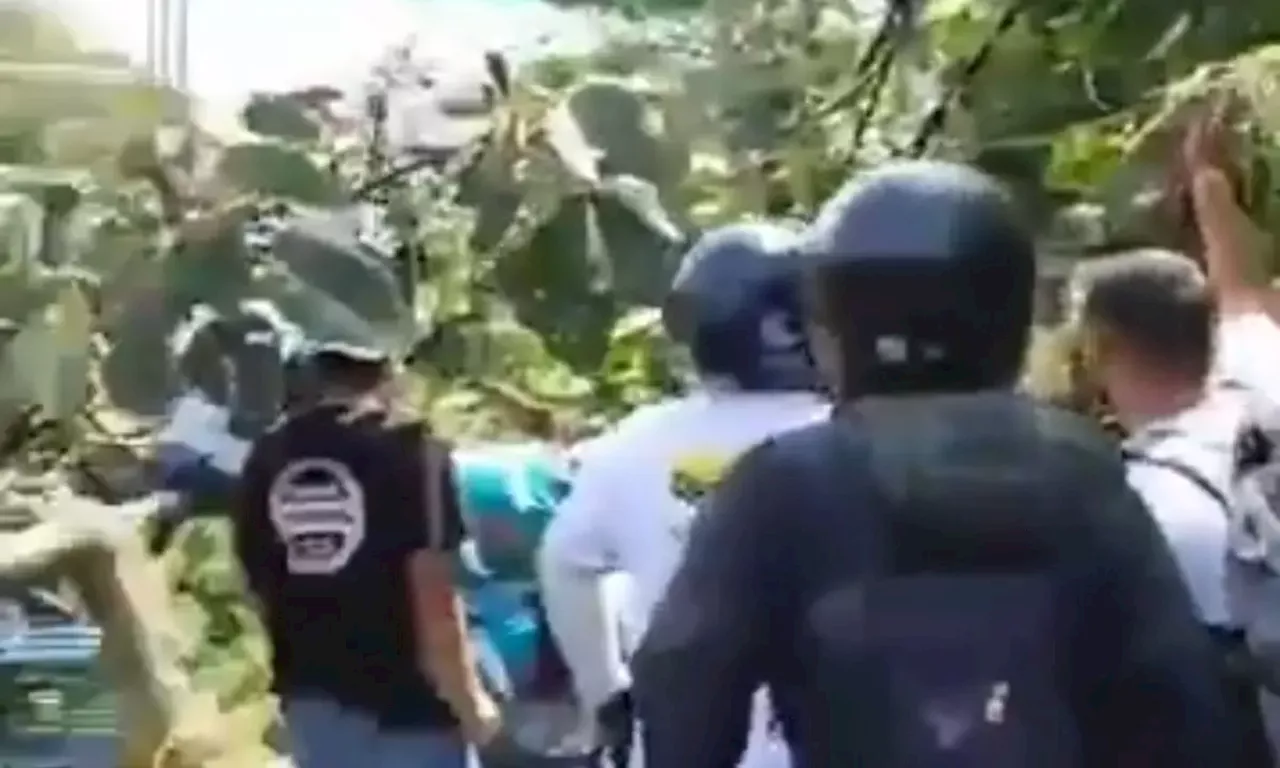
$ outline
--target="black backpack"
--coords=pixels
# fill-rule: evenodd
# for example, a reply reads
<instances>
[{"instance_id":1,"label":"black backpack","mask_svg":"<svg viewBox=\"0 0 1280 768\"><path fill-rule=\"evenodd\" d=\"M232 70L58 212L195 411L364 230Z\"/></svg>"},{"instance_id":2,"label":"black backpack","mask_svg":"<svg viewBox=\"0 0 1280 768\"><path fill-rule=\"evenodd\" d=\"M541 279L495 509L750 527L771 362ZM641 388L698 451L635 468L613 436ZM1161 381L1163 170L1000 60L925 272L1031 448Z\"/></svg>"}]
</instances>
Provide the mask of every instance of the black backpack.
<instances>
[{"instance_id":1,"label":"black backpack","mask_svg":"<svg viewBox=\"0 0 1280 768\"><path fill-rule=\"evenodd\" d=\"M1051 574L1014 560L996 565L943 563L936 569L892 562L894 527L883 515L865 514L864 558L875 565L857 581L856 595L822 597L805 622L833 676L846 677L858 716L874 723L859 738L877 745L859 757L870 764L915 768L1083 768L1079 728L1069 696L1059 678L1065 602ZM870 443L879 486L898 504L911 504L924 479L905 465L894 443L895 424L889 420ZM865 456L853 457L851 447L828 451L843 462L865 464ZM875 695L859 694L855 680ZM845 435L831 438L852 444L856 439Z\"/></svg>"}]
</instances>

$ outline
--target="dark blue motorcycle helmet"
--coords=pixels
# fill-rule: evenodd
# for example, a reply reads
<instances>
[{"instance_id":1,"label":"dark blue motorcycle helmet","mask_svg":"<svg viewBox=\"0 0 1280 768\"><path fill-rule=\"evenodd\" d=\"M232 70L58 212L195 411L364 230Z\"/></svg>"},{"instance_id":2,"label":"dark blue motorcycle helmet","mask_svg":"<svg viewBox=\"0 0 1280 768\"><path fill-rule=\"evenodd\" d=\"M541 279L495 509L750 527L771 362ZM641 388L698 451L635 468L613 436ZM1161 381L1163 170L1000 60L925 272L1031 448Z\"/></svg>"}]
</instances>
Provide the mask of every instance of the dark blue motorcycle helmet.
<instances>
[{"instance_id":1,"label":"dark blue motorcycle helmet","mask_svg":"<svg viewBox=\"0 0 1280 768\"><path fill-rule=\"evenodd\" d=\"M799 261L795 257L796 231L778 223L747 223L716 228L702 235L685 255L663 308L663 323L670 338L687 349L699 378L707 382L717 381L745 391L788 391L817 389L818 381L805 332L803 292Z\"/></svg>"},{"instance_id":2,"label":"dark blue motorcycle helmet","mask_svg":"<svg viewBox=\"0 0 1280 768\"><path fill-rule=\"evenodd\" d=\"M803 236L799 249L806 272L815 347L825 366L829 356L839 394L846 400L863 395L969 391L1008 386L1017 380L1031 327L1035 266L1034 238L1000 183L976 169L954 163L907 161L890 164L853 178L828 201Z\"/></svg>"}]
</instances>

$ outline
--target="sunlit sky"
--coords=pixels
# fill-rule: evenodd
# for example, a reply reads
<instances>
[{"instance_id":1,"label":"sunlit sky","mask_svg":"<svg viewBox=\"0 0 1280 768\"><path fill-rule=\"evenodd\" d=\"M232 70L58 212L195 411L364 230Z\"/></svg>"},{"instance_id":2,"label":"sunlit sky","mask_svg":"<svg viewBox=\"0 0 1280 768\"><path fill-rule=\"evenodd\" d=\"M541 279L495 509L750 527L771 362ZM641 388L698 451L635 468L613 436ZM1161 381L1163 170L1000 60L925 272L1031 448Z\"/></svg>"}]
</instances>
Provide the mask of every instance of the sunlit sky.
<instances>
[{"instance_id":1,"label":"sunlit sky","mask_svg":"<svg viewBox=\"0 0 1280 768\"><path fill-rule=\"evenodd\" d=\"M239 104L250 91L286 89L322 83L353 85L368 71L369 64L389 47L412 37L433 55L466 65L476 60L478 51L495 48L516 52L534 47L540 38L551 35L556 45L574 47L591 38L592 22L545 4L540 0L189 0L190 16L189 76L191 88L201 97L223 105ZM38 0L44 5L59 9L95 44L125 52L141 64L146 58L147 0Z\"/></svg>"}]
</instances>

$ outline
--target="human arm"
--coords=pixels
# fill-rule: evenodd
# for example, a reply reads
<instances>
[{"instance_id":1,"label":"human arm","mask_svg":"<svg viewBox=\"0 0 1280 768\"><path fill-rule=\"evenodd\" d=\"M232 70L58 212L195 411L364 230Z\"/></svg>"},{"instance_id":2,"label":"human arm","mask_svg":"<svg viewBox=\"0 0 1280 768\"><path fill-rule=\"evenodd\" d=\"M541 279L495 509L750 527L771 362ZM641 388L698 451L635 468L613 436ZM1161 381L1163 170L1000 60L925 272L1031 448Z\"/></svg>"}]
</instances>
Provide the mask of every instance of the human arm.
<instances>
[{"instance_id":1,"label":"human arm","mask_svg":"<svg viewBox=\"0 0 1280 768\"><path fill-rule=\"evenodd\" d=\"M572 675L576 694L585 711L594 712L617 693L630 687L630 676L625 665L618 620L606 596L604 576L616 564L618 545L612 526L618 515L627 513L619 505L616 493L621 480L612 456L603 451L581 453L569 493L561 502L543 537L538 554L538 575L547 623Z\"/></svg>"},{"instance_id":2,"label":"human arm","mask_svg":"<svg viewBox=\"0 0 1280 768\"><path fill-rule=\"evenodd\" d=\"M1264 252L1261 233L1239 201L1236 185L1224 167L1225 137L1220 117L1210 111L1189 126L1182 143L1182 165L1205 269L1215 297L1218 314L1215 368L1216 378L1230 380L1273 397L1280 393L1280 356L1263 353L1267 350L1280 350L1280 291L1266 284L1257 259Z\"/></svg>"},{"instance_id":3,"label":"human arm","mask_svg":"<svg viewBox=\"0 0 1280 768\"><path fill-rule=\"evenodd\" d=\"M1222 154L1226 139L1220 110L1210 110L1190 124L1183 140L1182 155L1197 231L1203 247L1204 267L1217 296L1220 314L1226 319L1265 311L1273 323L1280 322L1280 296L1261 281L1255 264L1259 249L1259 232L1240 202L1237 187L1224 167Z\"/></svg>"},{"instance_id":4,"label":"human arm","mask_svg":"<svg viewBox=\"0 0 1280 768\"><path fill-rule=\"evenodd\" d=\"M497 708L486 692L478 673L468 630L466 608L456 584L456 561L465 533L448 445L429 439L422 448L421 474L423 478L417 504L403 505L406 518L389 527L396 537L391 548L402 555L421 668L461 723L469 739L478 744L484 744L495 736L499 728Z\"/></svg>"},{"instance_id":5,"label":"human arm","mask_svg":"<svg viewBox=\"0 0 1280 768\"><path fill-rule=\"evenodd\" d=\"M774 466L768 443L746 454L719 485L692 526L683 560L653 616L632 663L633 691L643 736L645 756L650 765L731 768L737 765L746 744L753 693L765 679L777 623L786 623L789 540L782 518L795 507L782 498L780 489L787 487Z\"/></svg>"}]
</instances>

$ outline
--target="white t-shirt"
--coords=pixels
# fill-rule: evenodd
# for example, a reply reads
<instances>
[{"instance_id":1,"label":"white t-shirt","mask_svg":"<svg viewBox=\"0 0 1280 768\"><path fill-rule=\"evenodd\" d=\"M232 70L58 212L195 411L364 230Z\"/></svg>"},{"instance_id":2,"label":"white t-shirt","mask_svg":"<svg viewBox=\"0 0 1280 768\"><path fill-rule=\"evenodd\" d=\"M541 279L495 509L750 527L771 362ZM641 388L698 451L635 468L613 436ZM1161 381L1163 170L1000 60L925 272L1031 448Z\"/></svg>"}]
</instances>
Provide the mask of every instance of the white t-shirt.
<instances>
[{"instance_id":1,"label":"white t-shirt","mask_svg":"<svg viewBox=\"0 0 1280 768\"><path fill-rule=\"evenodd\" d=\"M1225 554L1232 539L1231 521L1223 504L1187 477L1165 467L1134 460L1128 467L1129 484L1141 495L1170 544L1204 622L1211 624L1230 624L1225 586ZM1139 453L1168 458L1194 470L1200 476L1227 495L1232 487L1234 447L1247 407L1247 398L1231 390L1213 389L1203 402L1175 417L1147 425L1128 440L1126 446ZM1267 314L1257 312L1225 318L1218 327L1213 377L1219 381L1229 380L1280 404L1280 328Z\"/></svg>"},{"instance_id":2,"label":"white t-shirt","mask_svg":"<svg viewBox=\"0 0 1280 768\"><path fill-rule=\"evenodd\" d=\"M1169 544L1203 623L1225 627L1231 624L1225 587L1225 564L1230 526L1229 510L1219 500L1186 475L1168 467L1131 459L1127 468L1128 483L1141 496ZM1174 417L1150 424L1125 441L1129 450L1158 459L1166 458L1190 469L1225 494L1231 486L1233 446L1243 412L1240 399L1229 393L1213 393L1198 405Z\"/></svg>"},{"instance_id":3,"label":"white t-shirt","mask_svg":"<svg viewBox=\"0 0 1280 768\"><path fill-rule=\"evenodd\" d=\"M1262 310L1226 318L1220 323L1216 340L1217 345L1215 367L1215 376L1233 380L1280 404L1280 326Z\"/></svg>"},{"instance_id":4,"label":"white t-shirt","mask_svg":"<svg viewBox=\"0 0 1280 768\"><path fill-rule=\"evenodd\" d=\"M559 560L583 569L620 570L632 575L633 585L626 612L628 624L641 634L683 555L684 537L698 507L676 495L682 469L689 474L726 471L734 459L769 437L828 416L830 405L812 394L698 392L693 395L639 409L578 453L571 494L562 502L542 545Z\"/></svg>"},{"instance_id":5,"label":"white t-shirt","mask_svg":"<svg viewBox=\"0 0 1280 768\"><path fill-rule=\"evenodd\" d=\"M829 416L830 404L811 393L759 394L707 391L640 409L574 454L577 465L571 493L561 505L544 538L543 557L577 569L624 572L630 578L622 605L624 631L635 641L644 633L651 615L681 561L689 526L699 510L696 497L700 479L708 490L739 456L768 438ZM785 744L770 735L771 711L764 691L756 693L751 731L741 765L751 768L788 766L791 762ZM610 676L609 671L584 669L573 674L586 680L602 680ZM643 764L641 749L632 755L633 767ZM585 663L592 654L583 653L567 661Z\"/></svg>"}]
</instances>

